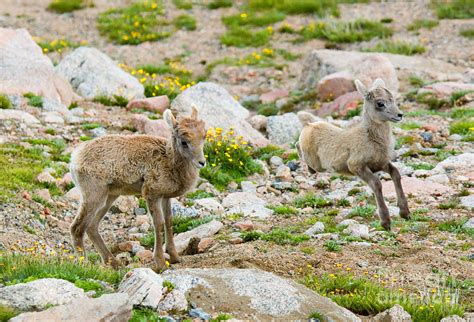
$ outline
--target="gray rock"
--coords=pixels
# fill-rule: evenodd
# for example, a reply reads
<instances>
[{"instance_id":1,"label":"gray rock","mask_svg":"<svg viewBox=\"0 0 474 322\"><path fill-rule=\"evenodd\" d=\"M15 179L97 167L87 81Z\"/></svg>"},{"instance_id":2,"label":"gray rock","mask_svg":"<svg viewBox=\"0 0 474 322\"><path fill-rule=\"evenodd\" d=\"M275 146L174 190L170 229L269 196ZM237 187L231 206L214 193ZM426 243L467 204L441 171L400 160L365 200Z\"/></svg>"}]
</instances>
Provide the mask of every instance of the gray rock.
<instances>
[{"instance_id":1,"label":"gray rock","mask_svg":"<svg viewBox=\"0 0 474 322\"><path fill-rule=\"evenodd\" d=\"M128 322L132 314L132 305L128 300L128 295L116 293L114 294L107 294L95 299L77 299L73 303L54 307L41 312L35 312L25 313L11 319L12 322L25 322L38 321L59 322L66 321L70 322L99 321Z\"/></svg>"},{"instance_id":2,"label":"gray rock","mask_svg":"<svg viewBox=\"0 0 474 322\"><path fill-rule=\"evenodd\" d=\"M291 182L277 181L273 181L271 185L272 187L278 190L289 190L294 188Z\"/></svg>"},{"instance_id":3,"label":"gray rock","mask_svg":"<svg viewBox=\"0 0 474 322\"><path fill-rule=\"evenodd\" d=\"M186 207L174 199L172 199L171 204L173 216L193 217L195 217L199 216L199 212L193 207Z\"/></svg>"},{"instance_id":4,"label":"gray rock","mask_svg":"<svg viewBox=\"0 0 474 322\"><path fill-rule=\"evenodd\" d=\"M135 208L134 211L135 216L142 216L147 214L147 212L145 208Z\"/></svg>"},{"instance_id":5,"label":"gray rock","mask_svg":"<svg viewBox=\"0 0 474 322\"><path fill-rule=\"evenodd\" d=\"M445 171L449 172L456 171L461 171L471 169L474 167L474 153L465 153L457 155L448 157L448 158L440 162L432 171L432 173L444 173Z\"/></svg>"},{"instance_id":6,"label":"gray rock","mask_svg":"<svg viewBox=\"0 0 474 322\"><path fill-rule=\"evenodd\" d=\"M358 224L351 224L345 229L344 229L343 233L356 237L359 237L364 239L368 239L369 237L369 229L367 225L363 224L360 224L356 223Z\"/></svg>"},{"instance_id":7,"label":"gray rock","mask_svg":"<svg viewBox=\"0 0 474 322\"><path fill-rule=\"evenodd\" d=\"M440 320L440 322L466 322L466 319L463 318L458 316L459 315L454 315L452 316L446 317Z\"/></svg>"},{"instance_id":8,"label":"gray rock","mask_svg":"<svg viewBox=\"0 0 474 322\"><path fill-rule=\"evenodd\" d=\"M377 322L408 322L412 321L410 314L405 311L400 305L396 304L391 308L390 309L376 315L372 320L372 321Z\"/></svg>"},{"instance_id":9,"label":"gray rock","mask_svg":"<svg viewBox=\"0 0 474 322\"><path fill-rule=\"evenodd\" d=\"M179 234L174 237L175 246L178 253L181 254L187 249L190 243L194 238L199 240L205 238L210 237L216 234L224 226L220 221L212 220L211 222L201 225L193 229Z\"/></svg>"},{"instance_id":10,"label":"gray rock","mask_svg":"<svg viewBox=\"0 0 474 322\"><path fill-rule=\"evenodd\" d=\"M433 138L433 135L429 132L422 132L421 134L420 132L420 135L423 139L425 142L431 142Z\"/></svg>"},{"instance_id":11,"label":"gray rock","mask_svg":"<svg viewBox=\"0 0 474 322\"><path fill-rule=\"evenodd\" d=\"M189 315L192 317L201 319L202 320L207 321L211 319L212 317L211 315L203 311L202 309L198 308L194 308L189 311Z\"/></svg>"},{"instance_id":12,"label":"gray rock","mask_svg":"<svg viewBox=\"0 0 474 322\"><path fill-rule=\"evenodd\" d=\"M163 278L159 275L149 268L137 268L130 271L125 275L118 288L118 292L127 294L129 298L129 302L133 305L147 307L156 310L160 301L161 301L163 294Z\"/></svg>"},{"instance_id":13,"label":"gray rock","mask_svg":"<svg viewBox=\"0 0 474 322\"><path fill-rule=\"evenodd\" d=\"M271 142L275 144L280 144L293 143L298 137L303 127L298 117L295 113L286 113L286 114L274 116L267 117L267 129L268 137Z\"/></svg>"},{"instance_id":14,"label":"gray rock","mask_svg":"<svg viewBox=\"0 0 474 322\"><path fill-rule=\"evenodd\" d=\"M179 290L175 289L168 293L163 300L159 303L158 308L159 311L172 312L182 312L188 309L188 303L186 299L185 294Z\"/></svg>"},{"instance_id":15,"label":"gray rock","mask_svg":"<svg viewBox=\"0 0 474 322\"><path fill-rule=\"evenodd\" d=\"M257 186L256 184L250 181L242 181L241 184L241 188L243 192L251 193L256 194L256 190Z\"/></svg>"},{"instance_id":16,"label":"gray rock","mask_svg":"<svg viewBox=\"0 0 474 322\"><path fill-rule=\"evenodd\" d=\"M45 278L26 283L17 284L0 288L0 305L7 306L22 311L41 310L46 308L50 305L59 305L68 304L82 298L86 298L87 297L83 290L77 287L73 284L64 280L52 278Z\"/></svg>"},{"instance_id":17,"label":"gray rock","mask_svg":"<svg viewBox=\"0 0 474 322\"><path fill-rule=\"evenodd\" d=\"M107 130L106 129L102 127L98 127L91 130L91 132L94 138L101 137L101 136L105 136L107 134Z\"/></svg>"},{"instance_id":18,"label":"gray rock","mask_svg":"<svg viewBox=\"0 0 474 322\"><path fill-rule=\"evenodd\" d=\"M324 223L317 221L314 225L304 232L304 234L310 236L310 237L314 237L316 235L324 232L325 228L325 227Z\"/></svg>"},{"instance_id":19,"label":"gray rock","mask_svg":"<svg viewBox=\"0 0 474 322\"><path fill-rule=\"evenodd\" d=\"M449 136L448 139L452 141L461 141L463 139L462 135L458 134L453 134Z\"/></svg>"},{"instance_id":20,"label":"gray rock","mask_svg":"<svg viewBox=\"0 0 474 322\"><path fill-rule=\"evenodd\" d=\"M174 99L171 105L171 110L177 115L190 115L193 104L199 111L199 115L205 122L207 127L219 127L225 130L234 129L236 135L241 135L248 141L258 146L264 146L268 144L268 140L265 139L263 135L251 126L246 120L249 115L249 111L241 105L222 87L216 84L208 82L202 82L189 88L184 91Z\"/></svg>"},{"instance_id":21,"label":"gray rock","mask_svg":"<svg viewBox=\"0 0 474 322\"><path fill-rule=\"evenodd\" d=\"M352 225L359 224L356 220L350 219L346 219L342 221L337 225L337 227L348 226Z\"/></svg>"},{"instance_id":22,"label":"gray rock","mask_svg":"<svg viewBox=\"0 0 474 322\"><path fill-rule=\"evenodd\" d=\"M296 171L299 167L298 163L294 161L291 161L287 163L287 165L290 169L292 171Z\"/></svg>"},{"instance_id":23,"label":"gray rock","mask_svg":"<svg viewBox=\"0 0 474 322\"><path fill-rule=\"evenodd\" d=\"M244 192L235 192L228 195L223 199L222 203L224 207L228 209L227 213L230 214L240 213L246 216L261 218L265 218L273 214L273 210L269 209L265 207L266 203L263 199L261 199L252 193Z\"/></svg>"},{"instance_id":24,"label":"gray rock","mask_svg":"<svg viewBox=\"0 0 474 322\"><path fill-rule=\"evenodd\" d=\"M26 112L20 110L6 109L0 109L0 119L1 121L8 120L12 120L19 121L28 125L35 124L40 124L40 122L37 118L30 114Z\"/></svg>"},{"instance_id":25,"label":"gray rock","mask_svg":"<svg viewBox=\"0 0 474 322\"><path fill-rule=\"evenodd\" d=\"M64 118L57 112L43 112L45 113L41 113L41 118L45 124L64 124Z\"/></svg>"},{"instance_id":26,"label":"gray rock","mask_svg":"<svg viewBox=\"0 0 474 322\"><path fill-rule=\"evenodd\" d=\"M176 288L186 293L190 301L194 303L205 311L209 310L226 313L243 320L272 320L276 319L284 321L295 320L306 320L310 313L316 310L332 321L361 321L354 314L334 303L329 299L321 296L298 283L282 278L270 273L254 269L178 269L166 271L162 274L164 278L175 284Z\"/></svg>"},{"instance_id":27,"label":"gray rock","mask_svg":"<svg viewBox=\"0 0 474 322\"><path fill-rule=\"evenodd\" d=\"M277 167L280 166L284 164L282 158L278 156L272 156L270 159L270 165L275 166L273 167Z\"/></svg>"},{"instance_id":28,"label":"gray rock","mask_svg":"<svg viewBox=\"0 0 474 322\"><path fill-rule=\"evenodd\" d=\"M204 211L209 212L215 214L221 214L225 211L224 210L223 206L214 198L201 198L203 199L198 199L194 201L196 207L197 207L204 210Z\"/></svg>"},{"instance_id":29,"label":"gray rock","mask_svg":"<svg viewBox=\"0 0 474 322\"><path fill-rule=\"evenodd\" d=\"M464 222L463 228L466 229L474 229L474 217L471 217L465 224Z\"/></svg>"},{"instance_id":30,"label":"gray rock","mask_svg":"<svg viewBox=\"0 0 474 322\"><path fill-rule=\"evenodd\" d=\"M26 29L18 29L0 28L0 93L15 95L21 95L25 93L30 92L62 103L68 105L78 97L73 91L69 83L55 73L53 64L49 58L43 54L42 50L31 37Z\"/></svg>"},{"instance_id":31,"label":"gray rock","mask_svg":"<svg viewBox=\"0 0 474 322\"><path fill-rule=\"evenodd\" d=\"M103 95L110 97L114 95L122 96L128 99L139 98L144 97L144 89L142 84L134 77L124 71L111 59L106 55L95 48L83 47L79 47L70 54L65 57L55 68L56 72L69 81L76 92L83 97L88 99L92 99L98 96Z\"/></svg>"}]
</instances>

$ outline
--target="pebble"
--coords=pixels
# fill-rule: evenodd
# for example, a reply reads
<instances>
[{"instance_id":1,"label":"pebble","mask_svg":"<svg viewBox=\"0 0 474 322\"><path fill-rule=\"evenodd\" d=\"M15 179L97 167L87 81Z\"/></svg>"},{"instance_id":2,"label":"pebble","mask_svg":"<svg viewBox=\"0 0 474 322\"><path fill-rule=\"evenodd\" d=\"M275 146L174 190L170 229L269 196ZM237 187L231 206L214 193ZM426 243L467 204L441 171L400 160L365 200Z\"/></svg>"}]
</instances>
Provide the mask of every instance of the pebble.
<instances>
[{"instance_id":1,"label":"pebble","mask_svg":"<svg viewBox=\"0 0 474 322\"><path fill-rule=\"evenodd\" d=\"M203 311L202 309L198 308L194 308L190 310L188 314L192 317L201 319L202 320L209 320L213 317L211 315Z\"/></svg>"}]
</instances>

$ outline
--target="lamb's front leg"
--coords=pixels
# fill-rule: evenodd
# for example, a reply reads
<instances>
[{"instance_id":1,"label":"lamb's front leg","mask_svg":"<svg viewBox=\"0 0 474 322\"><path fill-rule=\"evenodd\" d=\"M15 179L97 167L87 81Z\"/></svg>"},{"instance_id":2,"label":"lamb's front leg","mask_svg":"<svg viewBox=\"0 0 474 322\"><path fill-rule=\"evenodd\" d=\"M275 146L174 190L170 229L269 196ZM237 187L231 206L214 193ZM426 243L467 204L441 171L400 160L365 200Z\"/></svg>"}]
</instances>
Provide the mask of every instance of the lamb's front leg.
<instances>
[{"instance_id":1,"label":"lamb's front leg","mask_svg":"<svg viewBox=\"0 0 474 322\"><path fill-rule=\"evenodd\" d=\"M163 249L163 232L164 220L163 215L161 209L161 198L150 195L145 196L147 203L149 209L151 214L154 226L155 237L153 258L155 262L156 267L155 268L156 271L161 271L167 268L166 267Z\"/></svg>"},{"instance_id":2,"label":"lamb's front leg","mask_svg":"<svg viewBox=\"0 0 474 322\"><path fill-rule=\"evenodd\" d=\"M165 228L166 246L166 250L170 257L170 263L176 263L180 262L180 260L174 242L172 223L172 214L171 203L169 198L164 198L161 203L165 221Z\"/></svg>"},{"instance_id":3,"label":"lamb's front leg","mask_svg":"<svg viewBox=\"0 0 474 322\"><path fill-rule=\"evenodd\" d=\"M379 179L367 166L360 168L355 168L349 169L355 173L370 186L375 195L382 227L387 230L390 230L391 221L389 213L388 208L385 203L382 192L382 185Z\"/></svg>"},{"instance_id":4,"label":"lamb's front leg","mask_svg":"<svg viewBox=\"0 0 474 322\"><path fill-rule=\"evenodd\" d=\"M385 170L391 177L395 187L397 198L397 206L399 207L400 211L400 216L405 219L410 219L410 212L408 206L407 200L402 187L400 174L397 168L391 163L389 163L386 168Z\"/></svg>"}]
</instances>

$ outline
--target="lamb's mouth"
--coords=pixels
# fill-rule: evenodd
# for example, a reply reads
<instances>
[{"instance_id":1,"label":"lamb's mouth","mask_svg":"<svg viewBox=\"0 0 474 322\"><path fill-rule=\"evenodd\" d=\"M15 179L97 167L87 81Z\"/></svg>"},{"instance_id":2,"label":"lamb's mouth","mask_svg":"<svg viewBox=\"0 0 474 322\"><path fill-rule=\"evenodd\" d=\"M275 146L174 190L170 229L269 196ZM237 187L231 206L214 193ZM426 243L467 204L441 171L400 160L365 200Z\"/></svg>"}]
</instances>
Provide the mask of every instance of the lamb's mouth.
<instances>
[{"instance_id":1,"label":"lamb's mouth","mask_svg":"<svg viewBox=\"0 0 474 322\"><path fill-rule=\"evenodd\" d=\"M203 165L201 162L196 161L192 161L193 166L194 166L198 169L200 169L204 167L205 166L205 162Z\"/></svg>"},{"instance_id":2,"label":"lamb's mouth","mask_svg":"<svg viewBox=\"0 0 474 322\"><path fill-rule=\"evenodd\" d=\"M397 123L401 121L403 119L400 117L392 117L391 116L390 121Z\"/></svg>"}]
</instances>

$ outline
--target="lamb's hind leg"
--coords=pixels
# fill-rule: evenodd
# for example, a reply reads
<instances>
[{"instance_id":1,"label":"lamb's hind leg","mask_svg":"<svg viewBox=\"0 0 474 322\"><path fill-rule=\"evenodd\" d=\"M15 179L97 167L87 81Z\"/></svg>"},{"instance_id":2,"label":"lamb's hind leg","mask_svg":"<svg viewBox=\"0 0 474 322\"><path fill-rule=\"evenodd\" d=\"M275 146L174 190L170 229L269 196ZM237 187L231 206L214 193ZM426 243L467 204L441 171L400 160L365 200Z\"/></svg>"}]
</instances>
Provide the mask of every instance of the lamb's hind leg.
<instances>
[{"instance_id":1,"label":"lamb's hind leg","mask_svg":"<svg viewBox=\"0 0 474 322\"><path fill-rule=\"evenodd\" d=\"M176 263L180 262L180 261L174 242L173 232L172 225L172 215L171 204L170 199L164 198L161 203L165 221L165 228L166 246L166 250L170 257L170 263Z\"/></svg>"},{"instance_id":2,"label":"lamb's hind leg","mask_svg":"<svg viewBox=\"0 0 474 322\"><path fill-rule=\"evenodd\" d=\"M145 196L149 210L153 220L155 236L154 249L153 258L155 262L155 268L158 272L166 268L166 267L163 249L163 232L164 220L161 208L161 197L157 197L149 193L145 195Z\"/></svg>"},{"instance_id":3,"label":"lamb's hind leg","mask_svg":"<svg viewBox=\"0 0 474 322\"><path fill-rule=\"evenodd\" d=\"M86 202L82 201L78 213L75 218L70 228L71 237L73 244L74 250L79 253L85 256L84 237L86 230L88 224L91 219L89 215L90 213L90 209L88 209Z\"/></svg>"},{"instance_id":4,"label":"lamb's hind leg","mask_svg":"<svg viewBox=\"0 0 474 322\"><path fill-rule=\"evenodd\" d=\"M400 210L400 216L405 219L410 219L410 212L408 206L407 200L403 191L400 174L397 168L391 163L389 163L386 168L385 171L390 174L391 177L395 187L397 198L397 204Z\"/></svg>"},{"instance_id":5,"label":"lamb's hind leg","mask_svg":"<svg viewBox=\"0 0 474 322\"><path fill-rule=\"evenodd\" d=\"M385 203L382 192L382 185L378 177L367 167L357 168L349 167L351 171L356 174L370 186L375 195L382 227L387 230L390 230L391 222L389 213L388 208Z\"/></svg>"},{"instance_id":6,"label":"lamb's hind leg","mask_svg":"<svg viewBox=\"0 0 474 322\"><path fill-rule=\"evenodd\" d=\"M109 264L114 268L118 268L119 263L107 247L103 239L98 230L100 222L107 212L112 204L116 200L117 196L108 195L102 200L106 199L105 203L96 211L89 225L86 230L88 236L92 242L99 253L104 263Z\"/></svg>"}]
</instances>

